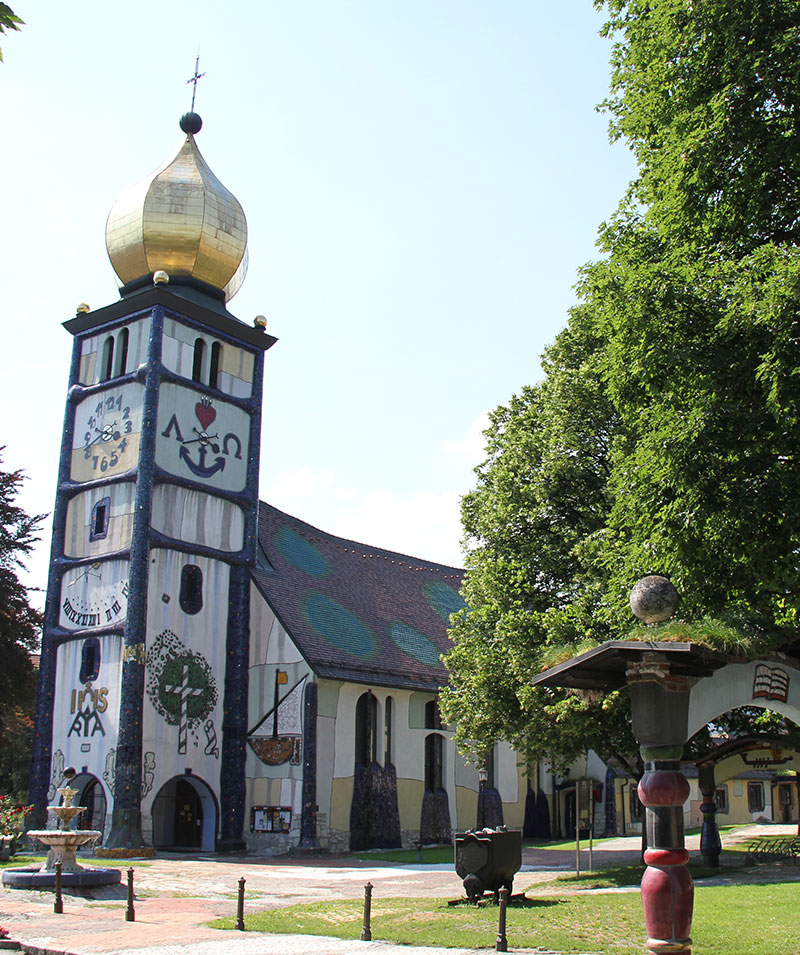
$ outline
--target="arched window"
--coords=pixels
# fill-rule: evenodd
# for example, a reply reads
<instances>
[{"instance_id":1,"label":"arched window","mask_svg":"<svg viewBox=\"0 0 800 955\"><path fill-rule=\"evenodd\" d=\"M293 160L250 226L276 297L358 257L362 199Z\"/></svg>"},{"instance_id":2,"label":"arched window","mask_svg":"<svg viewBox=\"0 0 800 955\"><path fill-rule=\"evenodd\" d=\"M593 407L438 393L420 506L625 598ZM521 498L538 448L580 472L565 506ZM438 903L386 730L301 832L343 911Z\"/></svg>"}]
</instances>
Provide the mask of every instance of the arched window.
<instances>
[{"instance_id":1,"label":"arched window","mask_svg":"<svg viewBox=\"0 0 800 955\"><path fill-rule=\"evenodd\" d=\"M425 790L435 793L443 789L443 749L444 737L437 733L432 733L425 737Z\"/></svg>"},{"instance_id":2,"label":"arched window","mask_svg":"<svg viewBox=\"0 0 800 955\"><path fill-rule=\"evenodd\" d=\"M377 761L377 700L371 692L366 692L360 697L356 705L355 722L355 764L365 766Z\"/></svg>"},{"instance_id":3,"label":"arched window","mask_svg":"<svg viewBox=\"0 0 800 955\"><path fill-rule=\"evenodd\" d=\"M115 376L119 376L124 375L126 371L129 339L129 329L125 327L120 330L117 338L116 351Z\"/></svg>"},{"instance_id":4,"label":"arched window","mask_svg":"<svg viewBox=\"0 0 800 955\"><path fill-rule=\"evenodd\" d=\"M108 380L112 377L113 373L114 343L113 335L109 335L106 339L103 346L101 370L100 381L104 381Z\"/></svg>"},{"instance_id":5,"label":"arched window","mask_svg":"<svg viewBox=\"0 0 800 955\"><path fill-rule=\"evenodd\" d=\"M393 736L393 702L392 697L387 697L384 706L384 765L392 764Z\"/></svg>"},{"instance_id":6,"label":"arched window","mask_svg":"<svg viewBox=\"0 0 800 955\"><path fill-rule=\"evenodd\" d=\"M486 774L485 787L492 789L496 789L496 747L493 747L487 752L484 763L484 767Z\"/></svg>"},{"instance_id":7,"label":"arched window","mask_svg":"<svg viewBox=\"0 0 800 955\"><path fill-rule=\"evenodd\" d=\"M210 367L209 376L209 385L213 388L218 388L218 379L222 353L222 346L220 342L214 341L211 347Z\"/></svg>"},{"instance_id":8,"label":"arched window","mask_svg":"<svg viewBox=\"0 0 800 955\"><path fill-rule=\"evenodd\" d=\"M442 729L442 723L437 700L434 699L425 704L425 728L430 729Z\"/></svg>"},{"instance_id":9,"label":"arched window","mask_svg":"<svg viewBox=\"0 0 800 955\"><path fill-rule=\"evenodd\" d=\"M94 504L92 511L90 530L90 541L102 539L106 537L108 526L108 521L110 509L110 497L104 497Z\"/></svg>"},{"instance_id":10,"label":"arched window","mask_svg":"<svg viewBox=\"0 0 800 955\"><path fill-rule=\"evenodd\" d=\"M203 581L203 575L200 567L192 564L187 564L182 568L179 601L181 609L188 614L196 614L202 609L203 603L202 589Z\"/></svg>"},{"instance_id":11,"label":"arched window","mask_svg":"<svg viewBox=\"0 0 800 955\"><path fill-rule=\"evenodd\" d=\"M84 642L81 657L81 664L79 678L80 683L84 684L96 680L99 674L100 662L100 644L98 638L89 638Z\"/></svg>"},{"instance_id":12,"label":"arched window","mask_svg":"<svg viewBox=\"0 0 800 955\"><path fill-rule=\"evenodd\" d=\"M205 341L201 338L197 338L195 342L194 349L192 379L197 382L202 382L203 378L203 372L205 352Z\"/></svg>"}]
</instances>

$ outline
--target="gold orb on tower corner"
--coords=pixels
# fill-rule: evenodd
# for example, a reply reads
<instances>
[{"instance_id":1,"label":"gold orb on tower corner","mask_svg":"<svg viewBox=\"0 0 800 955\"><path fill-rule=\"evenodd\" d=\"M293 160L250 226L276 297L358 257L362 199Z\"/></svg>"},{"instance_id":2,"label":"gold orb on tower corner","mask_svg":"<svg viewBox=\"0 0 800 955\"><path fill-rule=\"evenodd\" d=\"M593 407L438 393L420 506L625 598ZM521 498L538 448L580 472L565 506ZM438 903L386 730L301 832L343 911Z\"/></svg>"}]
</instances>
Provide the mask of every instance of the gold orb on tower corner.
<instances>
[{"instance_id":1,"label":"gold orb on tower corner","mask_svg":"<svg viewBox=\"0 0 800 955\"><path fill-rule=\"evenodd\" d=\"M229 300L242 284L247 262L247 225L243 209L237 199L216 177L201 155L192 131L187 131L185 140L175 157L119 197L109 213L106 228L106 247L114 270L123 284L164 270L171 276L191 276L225 292Z\"/></svg>"}]
</instances>

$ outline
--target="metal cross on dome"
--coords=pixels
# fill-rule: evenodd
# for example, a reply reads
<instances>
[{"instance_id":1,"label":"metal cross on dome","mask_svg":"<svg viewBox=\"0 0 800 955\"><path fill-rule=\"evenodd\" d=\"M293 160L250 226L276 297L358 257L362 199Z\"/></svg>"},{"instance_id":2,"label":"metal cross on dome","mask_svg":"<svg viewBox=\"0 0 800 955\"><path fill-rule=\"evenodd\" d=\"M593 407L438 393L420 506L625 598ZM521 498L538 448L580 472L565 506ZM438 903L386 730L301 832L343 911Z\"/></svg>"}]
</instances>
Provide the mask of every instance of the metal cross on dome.
<instances>
[{"instance_id":1,"label":"metal cross on dome","mask_svg":"<svg viewBox=\"0 0 800 955\"><path fill-rule=\"evenodd\" d=\"M185 82L193 84L193 89L191 107L191 112L194 112L197 84L200 78L204 77L207 73L199 73L199 55L198 53L196 60L194 75Z\"/></svg>"}]
</instances>

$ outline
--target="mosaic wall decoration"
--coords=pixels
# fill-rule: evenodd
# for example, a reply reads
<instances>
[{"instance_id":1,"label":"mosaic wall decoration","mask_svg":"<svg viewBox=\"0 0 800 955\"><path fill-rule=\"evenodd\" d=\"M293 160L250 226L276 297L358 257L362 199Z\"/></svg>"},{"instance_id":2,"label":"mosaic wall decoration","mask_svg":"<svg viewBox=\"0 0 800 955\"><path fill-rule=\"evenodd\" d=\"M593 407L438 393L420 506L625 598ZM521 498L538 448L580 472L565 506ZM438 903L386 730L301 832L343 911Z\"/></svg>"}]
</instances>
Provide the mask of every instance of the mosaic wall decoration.
<instances>
[{"instance_id":1,"label":"mosaic wall decoration","mask_svg":"<svg viewBox=\"0 0 800 955\"><path fill-rule=\"evenodd\" d=\"M157 637L147 655L147 693L157 712L167 723L178 727L178 754L186 754L190 733L195 746L199 745L198 726L208 719L218 700L216 682L209 664L202 654L189 650L171 630L165 630Z\"/></svg>"},{"instance_id":2,"label":"mosaic wall decoration","mask_svg":"<svg viewBox=\"0 0 800 955\"><path fill-rule=\"evenodd\" d=\"M434 611L449 625L451 615L464 608L466 604L457 589L440 581L428 581L423 586L423 592L427 601Z\"/></svg>"},{"instance_id":3,"label":"mosaic wall decoration","mask_svg":"<svg viewBox=\"0 0 800 955\"><path fill-rule=\"evenodd\" d=\"M761 664L756 667L753 686L752 699L758 699L775 700L783 703L787 702L790 681L790 677L787 671L779 667L771 667Z\"/></svg>"},{"instance_id":4,"label":"mosaic wall decoration","mask_svg":"<svg viewBox=\"0 0 800 955\"><path fill-rule=\"evenodd\" d=\"M150 751L144 753L143 764L142 791L142 798L146 797L152 790L154 785L156 764L155 753Z\"/></svg>"},{"instance_id":5,"label":"mosaic wall decoration","mask_svg":"<svg viewBox=\"0 0 800 955\"><path fill-rule=\"evenodd\" d=\"M390 627L390 636L398 647L424 664L435 665L439 663L441 651L423 634L411 627L399 621L393 621Z\"/></svg>"},{"instance_id":6,"label":"mosaic wall decoration","mask_svg":"<svg viewBox=\"0 0 800 955\"><path fill-rule=\"evenodd\" d=\"M58 749L53 753L51 765L51 776L50 785L47 795L48 800L51 804L56 796L57 789L62 783L65 766L65 758L62 749Z\"/></svg>"},{"instance_id":7,"label":"mosaic wall decoration","mask_svg":"<svg viewBox=\"0 0 800 955\"><path fill-rule=\"evenodd\" d=\"M282 527L275 535L274 542L282 556L296 567L317 578L322 578L330 572L331 566L327 558L312 544L289 527Z\"/></svg>"},{"instance_id":8,"label":"mosaic wall decoration","mask_svg":"<svg viewBox=\"0 0 800 955\"><path fill-rule=\"evenodd\" d=\"M116 748L108 749L106 756L105 767L102 776L113 798L115 787L116 755Z\"/></svg>"},{"instance_id":9,"label":"mosaic wall decoration","mask_svg":"<svg viewBox=\"0 0 800 955\"><path fill-rule=\"evenodd\" d=\"M377 644L375 638L363 622L344 607L325 595L315 591L309 591L302 600L302 611L308 623L329 642L336 647L362 659L369 658L375 651Z\"/></svg>"}]
</instances>

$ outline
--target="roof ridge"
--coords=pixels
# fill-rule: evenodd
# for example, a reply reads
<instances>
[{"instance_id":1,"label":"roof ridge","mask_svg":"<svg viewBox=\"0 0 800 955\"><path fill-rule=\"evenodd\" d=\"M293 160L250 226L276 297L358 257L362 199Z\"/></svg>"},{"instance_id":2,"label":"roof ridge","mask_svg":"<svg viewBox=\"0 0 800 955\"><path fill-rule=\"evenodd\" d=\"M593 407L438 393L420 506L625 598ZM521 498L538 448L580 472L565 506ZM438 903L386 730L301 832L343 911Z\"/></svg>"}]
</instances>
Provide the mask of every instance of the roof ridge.
<instances>
[{"instance_id":1,"label":"roof ridge","mask_svg":"<svg viewBox=\"0 0 800 955\"><path fill-rule=\"evenodd\" d=\"M414 556L341 537L320 529L299 518L293 516L266 502L259 500L259 507L264 507L298 525L309 530L305 533L295 525L296 532L310 542L328 542L342 551L356 554L360 551L363 559L376 557L416 572L425 571L439 573L443 571L452 571L452 574L443 574L444 579L454 579L460 582L465 572L464 569L432 561L428 561Z\"/></svg>"}]
</instances>

